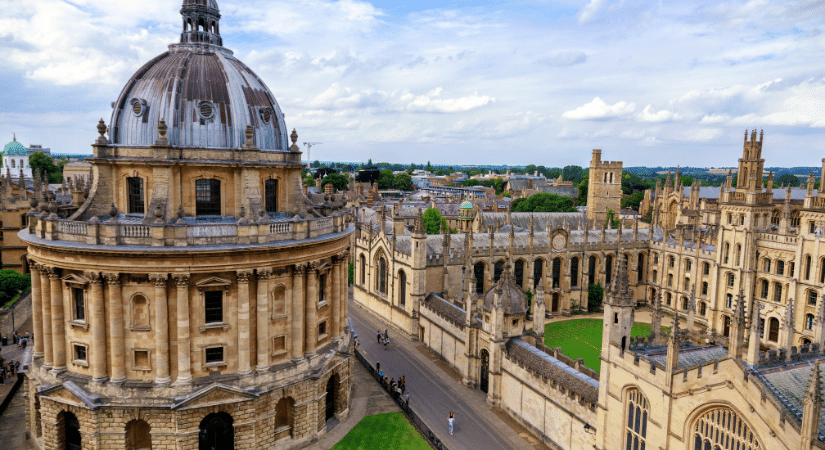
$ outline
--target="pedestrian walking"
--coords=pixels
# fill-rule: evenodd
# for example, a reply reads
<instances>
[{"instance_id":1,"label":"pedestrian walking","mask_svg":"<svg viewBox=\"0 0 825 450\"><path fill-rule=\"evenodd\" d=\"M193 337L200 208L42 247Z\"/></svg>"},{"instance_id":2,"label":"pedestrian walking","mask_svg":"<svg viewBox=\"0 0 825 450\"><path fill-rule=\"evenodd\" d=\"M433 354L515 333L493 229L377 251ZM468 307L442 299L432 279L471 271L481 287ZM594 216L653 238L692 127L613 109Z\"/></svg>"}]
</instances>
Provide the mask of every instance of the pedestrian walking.
<instances>
[{"instance_id":1,"label":"pedestrian walking","mask_svg":"<svg viewBox=\"0 0 825 450\"><path fill-rule=\"evenodd\" d=\"M409 408L410 398L410 395L408 391L405 395L406 408L410 409Z\"/></svg>"},{"instance_id":2,"label":"pedestrian walking","mask_svg":"<svg viewBox=\"0 0 825 450\"><path fill-rule=\"evenodd\" d=\"M380 372L380 361L376 361L376 371Z\"/></svg>"},{"instance_id":3,"label":"pedestrian walking","mask_svg":"<svg viewBox=\"0 0 825 450\"><path fill-rule=\"evenodd\" d=\"M381 380L383 380L384 376L384 372L383 371L379 371L378 374Z\"/></svg>"},{"instance_id":4,"label":"pedestrian walking","mask_svg":"<svg viewBox=\"0 0 825 450\"><path fill-rule=\"evenodd\" d=\"M380 344L382 339L382 335L380 331L381 330L377 331L377 343L379 343Z\"/></svg>"},{"instance_id":5,"label":"pedestrian walking","mask_svg":"<svg viewBox=\"0 0 825 450\"><path fill-rule=\"evenodd\" d=\"M449 414L448 420L449 430L450 435L453 435L454 427L454 423L455 419L452 410Z\"/></svg>"},{"instance_id":6,"label":"pedestrian walking","mask_svg":"<svg viewBox=\"0 0 825 450\"><path fill-rule=\"evenodd\" d=\"M388 349L389 341L387 338L385 341L384 339L384 349L386 350Z\"/></svg>"},{"instance_id":7,"label":"pedestrian walking","mask_svg":"<svg viewBox=\"0 0 825 450\"><path fill-rule=\"evenodd\" d=\"M385 328L384 336L385 340L388 340L389 339L388 334L388 328Z\"/></svg>"}]
</instances>

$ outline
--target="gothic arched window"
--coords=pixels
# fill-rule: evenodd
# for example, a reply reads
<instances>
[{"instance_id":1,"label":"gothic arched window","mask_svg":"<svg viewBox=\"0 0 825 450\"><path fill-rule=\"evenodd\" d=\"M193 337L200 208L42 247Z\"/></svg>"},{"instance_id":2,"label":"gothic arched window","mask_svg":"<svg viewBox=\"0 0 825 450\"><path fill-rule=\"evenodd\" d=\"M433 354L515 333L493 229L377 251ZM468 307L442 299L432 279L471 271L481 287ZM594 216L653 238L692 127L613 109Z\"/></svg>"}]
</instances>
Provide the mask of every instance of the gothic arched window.
<instances>
[{"instance_id":1,"label":"gothic arched window","mask_svg":"<svg viewBox=\"0 0 825 450\"><path fill-rule=\"evenodd\" d=\"M779 320L776 318L771 318L769 321L768 336L768 340L774 342L778 342L779 328Z\"/></svg>"},{"instance_id":2,"label":"gothic arched window","mask_svg":"<svg viewBox=\"0 0 825 450\"><path fill-rule=\"evenodd\" d=\"M762 448L757 437L749 426L733 411L727 408L721 408L707 412L698 418L693 428L694 432L694 439L693 450L707 450L724 448L726 449L757 450Z\"/></svg>"},{"instance_id":3,"label":"gothic arched window","mask_svg":"<svg viewBox=\"0 0 825 450\"><path fill-rule=\"evenodd\" d=\"M627 419L625 431L625 448L630 449L645 449L645 445L647 422L649 407L649 403L643 394L637 389L631 389L627 395Z\"/></svg>"}]
</instances>

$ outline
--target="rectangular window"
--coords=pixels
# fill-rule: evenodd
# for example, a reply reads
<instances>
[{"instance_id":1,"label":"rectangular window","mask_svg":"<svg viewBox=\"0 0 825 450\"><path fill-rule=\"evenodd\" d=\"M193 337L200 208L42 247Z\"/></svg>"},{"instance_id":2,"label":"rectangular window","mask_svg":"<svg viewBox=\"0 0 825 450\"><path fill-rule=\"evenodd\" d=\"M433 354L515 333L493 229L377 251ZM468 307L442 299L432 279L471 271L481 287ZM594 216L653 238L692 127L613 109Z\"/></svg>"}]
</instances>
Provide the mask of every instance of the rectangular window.
<instances>
[{"instance_id":1,"label":"rectangular window","mask_svg":"<svg viewBox=\"0 0 825 450\"><path fill-rule=\"evenodd\" d=\"M703 282L702 284L702 288L701 295L706 296L708 293L708 284L707 282Z\"/></svg>"},{"instance_id":2,"label":"rectangular window","mask_svg":"<svg viewBox=\"0 0 825 450\"><path fill-rule=\"evenodd\" d=\"M223 347L216 347L210 348L205 349L205 354L206 364L215 363L220 363L224 361L223 354Z\"/></svg>"},{"instance_id":3,"label":"rectangular window","mask_svg":"<svg viewBox=\"0 0 825 450\"><path fill-rule=\"evenodd\" d=\"M150 370L150 366L149 351L147 350L134 350L134 368L138 370Z\"/></svg>"},{"instance_id":4,"label":"rectangular window","mask_svg":"<svg viewBox=\"0 0 825 450\"><path fill-rule=\"evenodd\" d=\"M196 216L211 215L221 216L220 181L215 179L200 179L196 181Z\"/></svg>"},{"instance_id":5,"label":"rectangular window","mask_svg":"<svg viewBox=\"0 0 825 450\"><path fill-rule=\"evenodd\" d=\"M273 354L278 354L286 351L285 335L280 335L282 336L277 336L273 338Z\"/></svg>"},{"instance_id":6,"label":"rectangular window","mask_svg":"<svg viewBox=\"0 0 825 450\"><path fill-rule=\"evenodd\" d=\"M776 274L779 275L783 275L784 273L784 261L779 260L776 264Z\"/></svg>"},{"instance_id":7,"label":"rectangular window","mask_svg":"<svg viewBox=\"0 0 825 450\"><path fill-rule=\"evenodd\" d=\"M817 292L813 290L809 290L809 297L808 301L810 305L816 305L817 303Z\"/></svg>"},{"instance_id":8,"label":"rectangular window","mask_svg":"<svg viewBox=\"0 0 825 450\"><path fill-rule=\"evenodd\" d=\"M277 212L277 192L278 180L270 179L265 181L265 207L267 212L273 213Z\"/></svg>"},{"instance_id":9,"label":"rectangular window","mask_svg":"<svg viewBox=\"0 0 825 450\"><path fill-rule=\"evenodd\" d=\"M685 269L686 271L690 271L692 268L692 264L691 260L686 260L685 265Z\"/></svg>"},{"instance_id":10,"label":"rectangular window","mask_svg":"<svg viewBox=\"0 0 825 450\"><path fill-rule=\"evenodd\" d=\"M85 346L81 345L74 345L74 350L75 354L74 356L74 360L81 361L86 361L87 359L87 350Z\"/></svg>"},{"instance_id":11,"label":"rectangular window","mask_svg":"<svg viewBox=\"0 0 825 450\"><path fill-rule=\"evenodd\" d=\"M668 284L667 284L669 288L672 288L673 280L673 276L672 274L668 274Z\"/></svg>"},{"instance_id":12,"label":"rectangular window","mask_svg":"<svg viewBox=\"0 0 825 450\"><path fill-rule=\"evenodd\" d=\"M324 336L326 333L326 321L324 321L318 324L318 333L319 337L322 336Z\"/></svg>"},{"instance_id":13,"label":"rectangular window","mask_svg":"<svg viewBox=\"0 0 825 450\"><path fill-rule=\"evenodd\" d=\"M223 291L204 291L205 305L205 322L208 323L223 322L222 305L222 299Z\"/></svg>"},{"instance_id":14,"label":"rectangular window","mask_svg":"<svg viewBox=\"0 0 825 450\"><path fill-rule=\"evenodd\" d=\"M689 278L685 278L684 281L684 289L685 291L689 290L690 284L690 280Z\"/></svg>"},{"instance_id":15,"label":"rectangular window","mask_svg":"<svg viewBox=\"0 0 825 450\"><path fill-rule=\"evenodd\" d=\"M73 291L74 292L75 320L80 321L85 321L85 313L84 290L81 288L74 288Z\"/></svg>"},{"instance_id":16,"label":"rectangular window","mask_svg":"<svg viewBox=\"0 0 825 450\"><path fill-rule=\"evenodd\" d=\"M131 214L145 214L144 205L144 198L143 179L139 177L127 177L128 199L128 212Z\"/></svg>"},{"instance_id":17,"label":"rectangular window","mask_svg":"<svg viewBox=\"0 0 825 450\"><path fill-rule=\"evenodd\" d=\"M728 275L728 285L729 287L733 287L734 286L735 278L734 274L730 273Z\"/></svg>"},{"instance_id":18,"label":"rectangular window","mask_svg":"<svg viewBox=\"0 0 825 450\"><path fill-rule=\"evenodd\" d=\"M789 262L789 277L793 277L794 275L795 267L795 263L793 262Z\"/></svg>"},{"instance_id":19,"label":"rectangular window","mask_svg":"<svg viewBox=\"0 0 825 450\"><path fill-rule=\"evenodd\" d=\"M710 270L710 266L708 263L704 263L703 266L703 274L707 276L708 275L709 275Z\"/></svg>"},{"instance_id":20,"label":"rectangular window","mask_svg":"<svg viewBox=\"0 0 825 450\"><path fill-rule=\"evenodd\" d=\"M318 299L319 303L324 302L325 300L325 290L326 278L326 274L320 274L319 277L319 284L318 289L319 297Z\"/></svg>"}]
</instances>

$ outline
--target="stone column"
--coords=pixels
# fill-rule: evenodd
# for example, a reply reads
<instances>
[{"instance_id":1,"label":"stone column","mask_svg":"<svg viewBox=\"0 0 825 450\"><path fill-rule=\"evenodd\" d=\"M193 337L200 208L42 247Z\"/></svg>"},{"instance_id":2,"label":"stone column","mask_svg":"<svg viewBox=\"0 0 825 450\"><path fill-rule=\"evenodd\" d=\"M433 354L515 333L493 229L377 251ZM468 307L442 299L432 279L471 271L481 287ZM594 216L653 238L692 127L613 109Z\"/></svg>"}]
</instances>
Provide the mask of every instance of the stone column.
<instances>
[{"instance_id":1,"label":"stone column","mask_svg":"<svg viewBox=\"0 0 825 450\"><path fill-rule=\"evenodd\" d=\"M332 266L329 276L331 287L328 291L331 303L331 335L333 339L337 339L340 333L340 305L341 301L340 282L340 266L342 265L340 256L334 256L332 260Z\"/></svg>"},{"instance_id":2,"label":"stone column","mask_svg":"<svg viewBox=\"0 0 825 450\"><path fill-rule=\"evenodd\" d=\"M102 280L98 273L94 272L85 274L90 280L90 296L89 300L90 316L90 323L92 335L92 345L91 347L93 383L102 383L108 380L107 353L106 324L105 310Z\"/></svg>"},{"instance_id":3,"label":"stone column","mask_svg":"<svg viewBox=\"0 0 825 450\"><path fill-rule=\"evenodd\" d=\"M189 275L174 275L177 293L177 362L178 376L176 382L177 385L184 386L192 385L190 350L190 333L189 310Z\"/></svg>"},{"instance_id":4,"label":"stone column","mask_svg":"<svg viewBox=\"0 0 825 450\"><path fill-rule=\"evenodd\" d=\"M33 358L44 357L43 334L43 327L42 323L43 317L43 313L41 297L41 290L40 267L35 261L29 259L32 287L31 286L32 309L32 334L34 347Z\"/></svg>"},{"instance_id":5,"label":"stone column","mask_svg":"<svg viewBox=\"0 0 825 450\"><path fill-rule=\"evenodd\" d=\"M270 363L269 352L270 347L269 336L269 327L270 315L268 307L268 283L271 273L270 269L257 269L257 334L257 369L258 373L267 373Z\"/></svg>"},{"instance_id":6,"label":"stone column","mask_svg":"<svg viewBox=\"0 0 825 450\"><path fill-rule=\"evenodd\" d=\"M58 374L66 371L66 344L64 314L64 309L61 280L55 270L51 270L49 274L51 293L52 329L53 353L53 373Z\"/></svg>"},{"instance_id":7,"label":"stone column","mask_svg":"<svg viewBox=\"0 0 825 450\"><path fill-rule=\"evenodd\" d=\"M305 263L294 265L293 274L292 303L292 335L291 357L295 361L301 359L303 350L304 298L304 275L307 268Z\"/></svg>"},{"instance_id":8,"label":"stone column","mask_svg":"<svg viewBox=\"0 0 825 450\"><path fill-rule=\"evenodd\" d=\"M123 309L121 284L118 273L103 273L108 288L109 341L111 360L111 374L110 383L118 384L123 383L126 379L125 366L124 332Z\"/></svg>"},{"instance_id":9,"label":"stone column","mask_svg":"<svg viewBox=\"0 0 825 450\"><path fill-rule=\"evenodd\" d=\"M42 336L35 337L35 341L39 340L42 341L44 354L43 368L47 369L51 369L53 365L53 350L51 314L51 297L50 280L48 274L54 268L40 265L39 267L41 292L42 322L43 331Z\"/></svg>"},{"instance_id":10,"label":"stone column","mask_svg":"<svg viewBox=\"0 0 825 450\"><path fill-rule=\"evenodd\" d=\"M314 356L317 345L317 323L316 316L318 300L318 283L319 279L318 268L318 262L310 262L308 270L305 306L305 349L304 356L308 358Z\"/></svg>"},{"instance_id":11,"label":"stone column","mask_svg":"<svg viewBox=\"0 0 825 450\"><path fill-rule=\"evenodd\" d=\"M250 349L251 344L250 327L249 283L251 271L237 271L238 293L238 375L242 377L247 376L251 374Z\"/></svg>"},{"instance_id":12,"label":"stone column","mask_svg":"<svg viewBox=\"0 0 825 450\"><path fill-rule=\"evenodd\" d=\"M155 322L155 371L156 375L155 380L155 385L166 386L171 382L169 371L169 340L167 286L167 274L151 274L149 277L154 284Z\"/></svg>"},{"instance_id":13,"label":"stone column","mask_svg":"<svg viewBox=\"0 0 825 450\"><path fill-rule=\"evenodd\" d=\"M345 250L342 254L341 259L342 263L339 267L340 273L339 279L340 283L340 325L342 329L348 326L348 260L349 250ZM408 291L407 295L409 300L411 298Z\"/></svg>"}]
</instances>

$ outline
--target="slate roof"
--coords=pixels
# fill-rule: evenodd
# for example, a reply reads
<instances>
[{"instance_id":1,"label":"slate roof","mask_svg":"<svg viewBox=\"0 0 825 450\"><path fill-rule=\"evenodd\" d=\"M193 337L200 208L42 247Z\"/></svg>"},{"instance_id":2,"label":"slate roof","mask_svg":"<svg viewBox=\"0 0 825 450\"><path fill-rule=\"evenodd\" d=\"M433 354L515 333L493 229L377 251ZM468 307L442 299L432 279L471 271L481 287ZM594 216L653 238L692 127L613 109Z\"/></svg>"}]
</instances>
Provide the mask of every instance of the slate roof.
<instances>
[{"instance_id":1,"label":"slate roof","mask_svg":"<svg viewBox=\"0 0 825 450\"><path fill-rule=\"evenodd\" d=\"M466 310L455 305L439 296L438 294L430 293L425 297L423 306L427 307L435 312L440 316L453 323L462 327L464 326L464 321L466 317Z\"/></svg>"},{"instance_id":2,"label":"slate roof","mask_svg":"<svg viewBox=\"0 0 825 450\"><path fill-rule=\"evenodd\" d=\"M555 358L531 345L519 338L512 338L506 344L507 357L512 359L524 365L530 371L544 376L557 382L569 389L580 394L585 402L596 403L598 398L599 381L592 378L578 371Z\"/></svg>"},{"instance_id":3,"label":"slate roof","mask_svg":"<svg viewBox=\"0 0 825 450\"><path fill-rule=\"evenodd\" d=\"M565 221L569 224L572 229L583 229L587 220L585 215L579 212L569 213L559 213L543 212L533 213L511 212L511 220L513 225L525 229L529 229L530 216L533 215L534 227L535 231L542 230L546 230L549 221L551 230L563 226ZM507 212L480 212L479 215L481 225L485 231L489 225L499 228L507 223Z\"/></svg>"},{"instance_id":4,"label":"slate roof","mask_svg":"<svg viewBox=\"0 0 825 450\"><path fill-rule=\"evenodd\" d=\"M799 419L802 419L803 401L816 359L810 359L801 361L765 368L754 368L752 374L764 383L784 407ZM819 440L825 440L825 408L820 412L819 435ZM820 371L825 370L825 364L820 364Z\"/></svg>"},{"instance_id":5,"label":"slate roof","mask_svg":"<svg viewBox=\"0 0 825 450\"><path fill-rule=\"evenodd\" d=\"M728 351L723 347L719 345L697 347L687 343L681 345L679 353L678 369L689 367L709 361L722 358L728 355ZM636 350L637 354L663 367L666 366L667 346L659 346Z\"/></svg>"}]
</instances>

